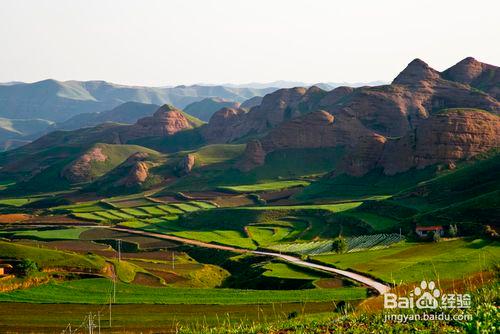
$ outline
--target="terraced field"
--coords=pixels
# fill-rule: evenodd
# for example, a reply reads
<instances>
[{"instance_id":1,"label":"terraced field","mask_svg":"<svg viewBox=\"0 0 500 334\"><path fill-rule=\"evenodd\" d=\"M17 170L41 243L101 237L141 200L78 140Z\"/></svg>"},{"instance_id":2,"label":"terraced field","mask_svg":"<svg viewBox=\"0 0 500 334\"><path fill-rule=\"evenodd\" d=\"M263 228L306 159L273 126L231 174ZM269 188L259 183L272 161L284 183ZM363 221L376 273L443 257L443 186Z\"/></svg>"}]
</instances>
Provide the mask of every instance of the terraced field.
<instances>
[{"instance_id":1,"label":"terraced field","mask_svg":"<svg viewBox=\"0 0 500 334\"><path fill-rule=\"evenodd\" d=\"M158 204L160 203L144 197L140 198L123 199L116 201L109 201L89 202L68 206L61 206L52 210L56 212L65 211L70 213L70 216L75 218L102 223L123 223L129 227L142 227L154 224L171 221L177 219L178 215L190 212L215 208L214 204L208 202L198 201L190 201L179 203Z\"/></svg>"}]
</instances>

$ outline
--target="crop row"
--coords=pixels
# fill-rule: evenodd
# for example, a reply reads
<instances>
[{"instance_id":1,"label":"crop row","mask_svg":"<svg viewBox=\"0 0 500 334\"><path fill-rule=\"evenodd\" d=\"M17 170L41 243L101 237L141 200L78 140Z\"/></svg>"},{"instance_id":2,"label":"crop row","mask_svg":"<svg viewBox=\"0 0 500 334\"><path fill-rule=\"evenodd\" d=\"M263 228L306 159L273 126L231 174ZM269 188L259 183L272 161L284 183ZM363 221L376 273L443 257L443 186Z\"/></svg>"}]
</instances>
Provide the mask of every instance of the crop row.
<instances>
[{"instance_id":1,"label":"crop row","mask_svg":"<svg viewBox=\"0 0 500 334\"><path fill-rule=\"evenodd\" d=\"M364 250L374 249L387 247L404 239L404 237L396 233L391 234L385 234L365 235L354 237L347 237L346 239L348 246L348 252L354 252ZM333 240L324 240L320 241L315 241L303 243L296 243L280 244L269 246L269 248L275 250L283 252L295 253L303 255L317 255L332 252Z\"/></svg>"},{"instance_id":2,"label":"crop row","mask_svg":"<svg viewBox=\"0 0 500 334\"><path fill-rule=\"evenodd\" d=\"M151 220L152 218L163 217L166 219L171 219L178 215L188 212L211 208L215 207L211 203L195 201L189 201L191 202L177 203L173 203L151 206L143 206L122 208L118 208L107 210L98 210L91 212L73 212L72 215L77 218L101 222L112 221L127 221L141 219Z\"/></svg>"}]
</instances>

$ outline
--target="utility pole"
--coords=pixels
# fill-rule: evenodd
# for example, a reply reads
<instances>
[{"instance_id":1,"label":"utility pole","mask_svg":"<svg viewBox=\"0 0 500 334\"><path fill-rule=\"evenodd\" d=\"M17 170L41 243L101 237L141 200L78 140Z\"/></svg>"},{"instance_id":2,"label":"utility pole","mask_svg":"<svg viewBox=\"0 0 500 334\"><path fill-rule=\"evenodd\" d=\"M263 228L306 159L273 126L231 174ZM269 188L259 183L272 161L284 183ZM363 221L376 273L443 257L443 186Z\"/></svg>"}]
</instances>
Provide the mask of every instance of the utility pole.
<instances>
[{"instance_id":1,"label":"utility pole","mask_svg":"<svg viewBox=\"0 0 500 334\"><path fill-rule=\"evenodd\" d=\"M121 246L122 240L120 239L117 240L118 246L118 260L120 263L121 259Z\"/></svg>"},{"instance_id":2,"label":"utility pole","mask_svg":"<svg viewBox=\"0 0 500 334\"><path fill-rule=\"evenodd\" d=\"M113 303L117 302L116 301L116 281L117 277L115 272L113 279Z\"/></svg>"},{"instance_id":3,"label":"utility pole","mask_svg":"<svg viewBox=\"0 0 500 334\"><path fill-rule=\"evenodd\" d=\"M89 312L88 319L88 332L89 334L93 334L94 323L93 322L93 316L91 312Z\"/></svg>"},{"instance_id":4,"label":"utility pole","mask_svg":"<svg viewBox=\"0 0 500 334\"><path fill-rule=\"evenodd\" d=\"M97 314L98 320L98 334L101 334L101 321L100 312L99 310Z\"/></svg>"},{"instance_id":5,"label":"utility pole","mask_svg":"<svg viewBox=\"0 0 500 334\"><path fill-rule=\"evenodd\" d=\"M109 299L109 326L111 329L112 325L112 299L110 294Z\"/></svg>"}]
</instances>

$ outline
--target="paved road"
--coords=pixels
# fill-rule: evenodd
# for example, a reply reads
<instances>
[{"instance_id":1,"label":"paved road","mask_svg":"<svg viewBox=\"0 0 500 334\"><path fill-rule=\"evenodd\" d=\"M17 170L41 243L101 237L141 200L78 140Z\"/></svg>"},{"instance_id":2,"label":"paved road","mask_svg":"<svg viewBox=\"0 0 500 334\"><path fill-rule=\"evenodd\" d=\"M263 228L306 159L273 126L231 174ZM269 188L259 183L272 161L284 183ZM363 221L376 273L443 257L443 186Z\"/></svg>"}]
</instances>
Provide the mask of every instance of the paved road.
<instances>
[{"instance_id":1,"label":"paved road","mask_svg":"<svg viewBox=\"0 0 500 334\"><path fill-rule=\"evenodd\" d=\"M297 257L278 253L258 251L243 249L233 247L207 243L201 241L174 236L126 228L101 226L101 227L111 229L117 231L147 236L161 239L170 240L202 247L216 249L224 250L241 253L252 253L258 255L263 255L275 257L294 264L305 267L312 268L340 275L361 283L373 288L381 294L383 294L389 291L390 287L384 284L362 275L355 273L305 261Z\"/></svg>"}]
</instances>

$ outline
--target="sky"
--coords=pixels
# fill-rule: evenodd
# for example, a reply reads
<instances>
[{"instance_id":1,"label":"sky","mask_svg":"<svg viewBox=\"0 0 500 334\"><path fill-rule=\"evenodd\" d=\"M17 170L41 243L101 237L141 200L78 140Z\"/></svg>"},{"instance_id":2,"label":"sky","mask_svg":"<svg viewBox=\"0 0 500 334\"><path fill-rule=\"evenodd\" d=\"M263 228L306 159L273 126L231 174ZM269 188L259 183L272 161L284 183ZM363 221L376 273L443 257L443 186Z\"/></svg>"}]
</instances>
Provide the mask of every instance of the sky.
<instances>
[{"instance_id":1,"label":"sky","mask_svg":"<svg viewBox=\"0 0 500 334\"><path fill-rule=\"evenodd\" d=\"M415 1L387 0L342 1L326 0L113 0L0 0L0 82L17 81L32 82L49 78L60 80L104 80L122 84L156 86L202 83L239 83L290 80L310 83L327 82L366 82L378 80L391 81L413 58L420 58L437 70L443 70L470 55L483 62L500 65L499 21L500 1L424 0Z\"/></svg>"}]
</instances>

